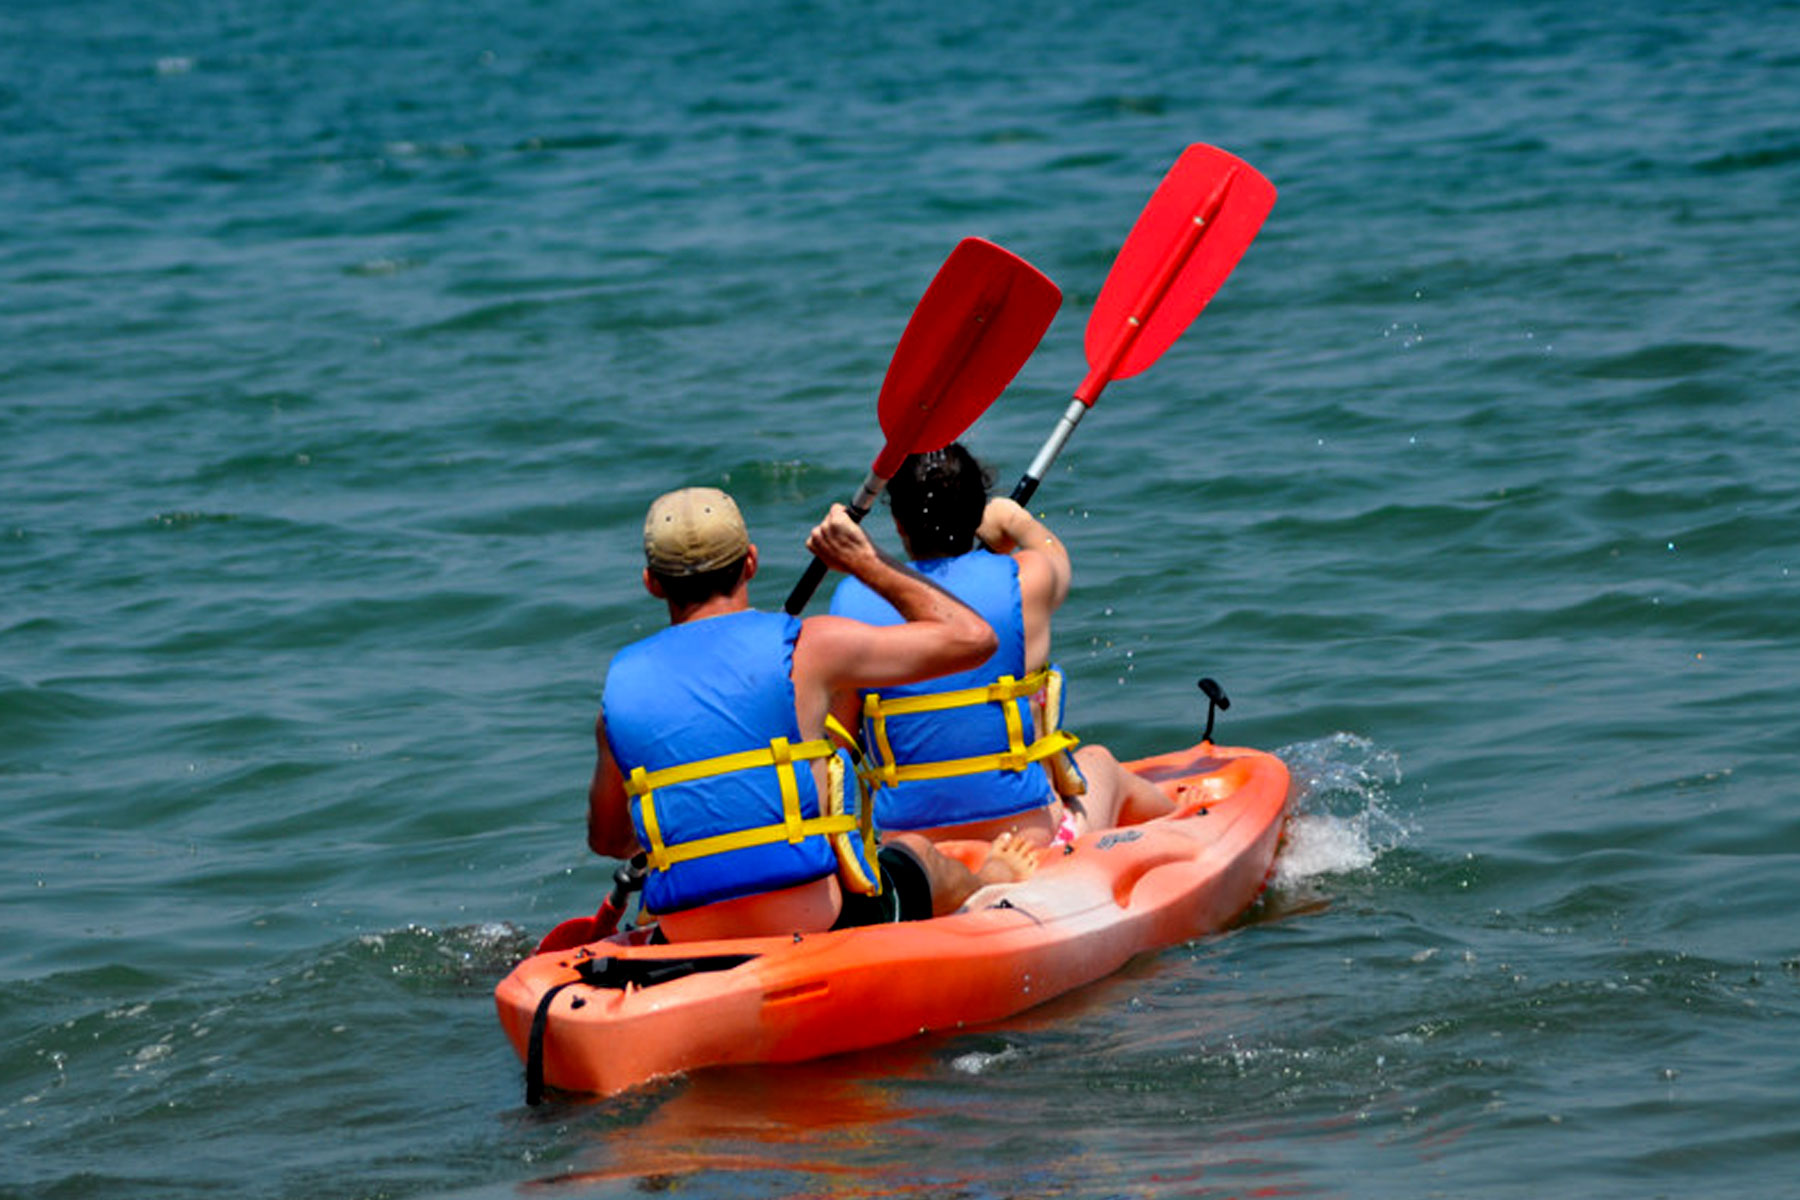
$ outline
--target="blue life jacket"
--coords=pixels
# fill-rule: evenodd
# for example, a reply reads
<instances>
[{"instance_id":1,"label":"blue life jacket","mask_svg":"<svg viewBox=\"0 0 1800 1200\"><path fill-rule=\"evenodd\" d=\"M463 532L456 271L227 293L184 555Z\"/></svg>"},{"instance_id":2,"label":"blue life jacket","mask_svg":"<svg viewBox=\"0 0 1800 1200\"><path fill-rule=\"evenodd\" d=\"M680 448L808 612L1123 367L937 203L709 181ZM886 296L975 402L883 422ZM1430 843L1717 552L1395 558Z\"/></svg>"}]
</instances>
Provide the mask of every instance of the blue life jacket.
<instances>
[{"instance_id":1,"label":"blue life jacket","mask_svg":"<svg viewBox=\"0 0 1800 1200\"><path fill-rule=\"evenodd\" d=\"M970 606L994 628L1000 646L988 660L972 670L864 694L864 741L876 793L876 821L882 829L919 830L1017 815L1043 807L1056 797L1047 772L1037 764L1072 747L1075 739L1057 730L1037 737L1029 697L1047 687L1050 672L1025 673L1025 634L1017 562L979 547L963 556L913 562L912 567ZM898 611L859 581L848 578L835 589L831 612L879 626L900 623Z\"/></svg>"},{"instance_id":2,"label":"blue life jacket","mask_svg":"<svg viewBox=\"0 0 1800 1200\"><path fill-rule=\"evenodd\" d=\"M803 741L796 722L791 666L800 621L792 616L750 610L673 625L618 652L609 668L602 699L607 741L631 796L631 817L650 864L642 903L650 912L665 913L803 884L845 868L845 882L854 890L875 891L872 825L845 800L842 760L826 740ZM821 799L811 764L826 758L833 785Z\"/></svg>"}]
</instances>

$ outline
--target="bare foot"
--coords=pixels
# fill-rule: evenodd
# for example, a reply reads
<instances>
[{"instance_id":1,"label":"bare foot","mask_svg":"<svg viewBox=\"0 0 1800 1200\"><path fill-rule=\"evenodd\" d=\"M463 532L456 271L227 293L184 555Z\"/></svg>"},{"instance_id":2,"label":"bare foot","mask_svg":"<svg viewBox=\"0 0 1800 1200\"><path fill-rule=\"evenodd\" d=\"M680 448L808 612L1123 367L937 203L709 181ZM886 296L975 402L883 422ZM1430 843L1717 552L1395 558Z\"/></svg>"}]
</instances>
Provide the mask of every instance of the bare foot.
<instances>
[{"instance_id":1,"label":"bare foot","mask_svg":"<svg viewBox=\"0 0 1800 1200\"><path fill-rule=\"evenodd\" d=\"M987 858L975 874L982 885L1023 881L1034 873L1041 853L1041 849L1017 834L1008 831L995 838Z\"/></svg>"}]
</instances>

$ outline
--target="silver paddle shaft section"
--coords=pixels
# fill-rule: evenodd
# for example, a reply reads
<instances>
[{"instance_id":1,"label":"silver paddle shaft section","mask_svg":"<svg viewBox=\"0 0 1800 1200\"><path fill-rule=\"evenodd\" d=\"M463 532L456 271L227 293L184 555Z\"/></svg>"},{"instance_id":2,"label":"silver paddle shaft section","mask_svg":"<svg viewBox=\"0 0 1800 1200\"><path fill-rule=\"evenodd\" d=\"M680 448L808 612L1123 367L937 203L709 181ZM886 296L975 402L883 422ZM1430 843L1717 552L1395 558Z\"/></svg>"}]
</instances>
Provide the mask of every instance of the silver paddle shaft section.
<instances>
[{"instance_id":1,"label":"silver paddle shaft section","mask_svg":"<svg viewBox=\"0 0 1800 1200\"><path fill-rule=\"evenodd\" d=\"M1012 499L1022 505L1028 502L1088 410L1088 404L1080 399L1071 400L1050 436L1042 446L1012 494Z\"/></svg>"},{"instance_id":2,"label":"silver paddle shaft section","mask_svg":"<svg viewBox=\"0 0 1800 1200\"><path fill-rule=\"evenodd\" d=\"M872 471L865 478L848 507L848 513L854 521L860 524L872 509L875 502L884 488L887 481Z\"/></svg>"}]
</instances>

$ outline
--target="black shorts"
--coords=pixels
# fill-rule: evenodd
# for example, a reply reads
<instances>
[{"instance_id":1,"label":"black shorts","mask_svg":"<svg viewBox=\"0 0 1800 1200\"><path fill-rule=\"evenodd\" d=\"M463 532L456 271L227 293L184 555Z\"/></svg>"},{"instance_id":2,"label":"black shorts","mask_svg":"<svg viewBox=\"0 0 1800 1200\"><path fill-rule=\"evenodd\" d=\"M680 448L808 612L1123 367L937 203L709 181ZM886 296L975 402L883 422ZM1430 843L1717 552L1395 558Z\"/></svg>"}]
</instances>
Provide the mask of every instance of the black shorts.
<instances>
[{"instance_id":1,"label":"black shorts","mask_svg":"<svg viewBox=\"0 0 1800 1200\"><path fill-rule=\"evenodd\" d=\"M868 896L846 892L840 916L833 928L840 929L926 919L933 915L931 888L926 870L912 851L901 845L891 843L880 847L876 858L882 889L879 895Z\"/></svg>"}]
</instances>

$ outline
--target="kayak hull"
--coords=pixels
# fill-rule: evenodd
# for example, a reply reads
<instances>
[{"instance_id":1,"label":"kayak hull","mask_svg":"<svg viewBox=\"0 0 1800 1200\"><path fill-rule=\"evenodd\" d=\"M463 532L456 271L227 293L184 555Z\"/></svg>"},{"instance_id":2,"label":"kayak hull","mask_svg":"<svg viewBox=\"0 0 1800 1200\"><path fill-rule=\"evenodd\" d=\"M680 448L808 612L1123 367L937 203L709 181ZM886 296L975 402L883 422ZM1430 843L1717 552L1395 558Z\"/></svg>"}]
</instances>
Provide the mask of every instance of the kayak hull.
<instances>
[{"instance_id":1,"label":"kayak hull","mask_svg":"<svg viewBox=\"0 0 1800 1200\"><path fill-rule=\"evenodd\" d=\"M1288 810L1289 774L1278 758L1260 751L1204 744L1126 765L1159 784L1178 803L1176 813L1134 826L1091 831L1047 858L1028 881L984 888L954 914L932 920L792 936L649 945L641 929L570 949L534 954L516 966L495 990L501 1026L533 1078L557 1090L608 1095L662 1077L716 1065L800 1061L1004 1019L1117 971L1135 955L1220 931L1252 905L1269 878Z\"/></svg>"}]
</instances>

